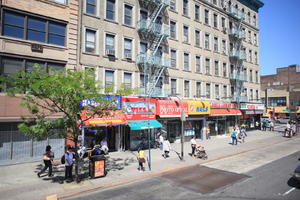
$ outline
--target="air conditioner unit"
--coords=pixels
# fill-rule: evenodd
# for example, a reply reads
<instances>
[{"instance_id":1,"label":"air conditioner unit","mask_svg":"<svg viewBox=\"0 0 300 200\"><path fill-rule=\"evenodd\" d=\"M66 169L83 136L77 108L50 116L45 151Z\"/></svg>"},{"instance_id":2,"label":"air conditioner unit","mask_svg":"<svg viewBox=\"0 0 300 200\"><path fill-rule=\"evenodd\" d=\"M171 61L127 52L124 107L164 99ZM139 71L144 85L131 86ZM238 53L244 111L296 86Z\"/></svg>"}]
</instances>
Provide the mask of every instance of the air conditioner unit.
<instances>
[{"instance_id":1,"label":"air conditioner unit","mask_svg":"<svg viewBox=\"0 0 300 200\"><path fill-rule=\"evenodd\" d=\"M131 53L127 53L126 55L125 53L125 59L131 60L132 58L132 54Z\"/></svg>"},{"instance_id":2,"label":"air conditioner unit","mask_svg":"<svg viewBox=\"0 0 300 200\"><path fill-rule=\"evenodd\" d=\"M115 50L106 50L106 55L109 56L115 56Z\"/></svg>"}]
</instances>

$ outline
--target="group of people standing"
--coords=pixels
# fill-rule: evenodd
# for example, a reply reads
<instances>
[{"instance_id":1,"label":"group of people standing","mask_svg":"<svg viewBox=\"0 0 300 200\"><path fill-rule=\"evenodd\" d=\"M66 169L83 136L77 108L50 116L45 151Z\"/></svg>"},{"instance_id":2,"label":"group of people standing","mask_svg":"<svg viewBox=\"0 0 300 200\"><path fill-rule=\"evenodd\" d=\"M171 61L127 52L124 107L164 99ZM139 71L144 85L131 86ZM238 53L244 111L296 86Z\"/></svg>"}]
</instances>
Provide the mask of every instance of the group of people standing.
<instances>
[{"instance_id":1,"label":"group of people standing","mask_svg":"<svg viewBox=\"0 0 300 200\"><path fill-rule=\"evenodd\" d=\"M237 127L233 127L233 129L231 133L231 137L232 141L231 144L233 145L237 145L237 144L239 140L242 144L243 143L245 142L245 138L247 135L245 127L241 127L240 129L237 125Z\"/></svg>"},{"instance_id":2,"label":"group of people standing","mask_svg":"<svg viewBox=\"0 0 300 200\"><path fill-rule=\"evenodd\" d=\"M70 181L74 180L73 179L72 173L75 156L73 151L72 150L71 146L67 147L67 151L65 153L62 158L62 164L66 165L65 166L65 180ZM53 164L54 154L50 145L47 145L46 148L44 155L43 153L43 158L44 166L41 171L36 174L38 175L36 176L41 177L41 174L45 172L48 168L48 177L53 177L52 168Z\"/></svg>"}]
</instances>

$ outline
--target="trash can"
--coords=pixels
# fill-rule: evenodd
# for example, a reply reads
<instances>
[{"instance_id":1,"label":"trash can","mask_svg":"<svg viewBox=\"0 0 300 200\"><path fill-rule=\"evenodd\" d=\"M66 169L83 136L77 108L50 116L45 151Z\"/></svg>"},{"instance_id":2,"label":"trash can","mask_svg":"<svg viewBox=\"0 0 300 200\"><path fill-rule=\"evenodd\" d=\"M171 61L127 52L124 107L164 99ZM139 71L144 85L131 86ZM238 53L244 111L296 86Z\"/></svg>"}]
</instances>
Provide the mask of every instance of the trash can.
<instances>
[{"instance_id":1,"label":"trash can","mask_svg":"<svg viewBox=\"0 0 300 200\"><path fill-rule=\"evenodd\" d=\"M104 155L95 155L90 157L90 162L89 173L91 178L95 178L102 177L106 176L106 171L105 167L106 163L106 159Z\"/></svg>"}]
</instances>

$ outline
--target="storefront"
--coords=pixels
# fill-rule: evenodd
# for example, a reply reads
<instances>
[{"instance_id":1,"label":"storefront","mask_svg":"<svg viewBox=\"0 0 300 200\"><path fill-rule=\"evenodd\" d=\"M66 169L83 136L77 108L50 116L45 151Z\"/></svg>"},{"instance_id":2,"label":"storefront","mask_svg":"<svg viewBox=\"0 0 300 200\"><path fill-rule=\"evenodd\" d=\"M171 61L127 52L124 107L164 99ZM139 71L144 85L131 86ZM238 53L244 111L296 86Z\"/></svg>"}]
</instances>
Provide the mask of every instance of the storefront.
<instances>
[{"instance_id":1,"label":"storefront","mask_svg":"<svg viewBox=\"0 0 300 200\"><path fill-rule=\"evenodd\" d=\"M184 136L185 136L187 140L193 136L194 136L199 139L203 139L205 138L203 130L207 116L210 114L210 103L207 101L193 101L189 100L187 101L188 107L188 117L187 117L185 122L184 123Z\"/></svg>"},{"instance_id":2,"label":"storefront","mask_svg":"<svg viewBox=\"0 0 300 200\"><path fill-rule=\"evenodd\" d=\"M181 111L183 107L185 113L189 112L188 111L188 107L187 102L181 101L178 99L172 99L168 100L157 100L157 105L156 103L157 108L156 111L157 119L162 125L166 133L162 135L168 138L168 139L171 143L180 138L181 134Z\"/></svg>"},{"instance_id":3,"label":"storefront","mask_svg":"<svg viewBox=\"0 0 300 200\"><path fill-rule=\"evenodd\" d=\"M242 114L237 104L222 104L224 103L218 104L215 103L211 104L211 111L209 115L209 117L207 121L208 126L210 129L211 135L219 135L228 134L232 129L232 128L237 122L239 118Z\"/></svg>"},{"instance_id":4,"label":"storefront","mask_svg":"<svg viewBox=\"0 0 300 200\"><path fill-rule=\"evenodd\" d=\"M81 102L81 106L85 108L81 113L81 117L84 125L82 128L81 143L88 148L92 148L94 145L106 143L108 145L109 151L115 151L120 150L122 146L121 143L123 142L122 138L122 134L121 134L124 130L126 123L125 117L121 110L121 99L118 95L114 97L105 97L104 99L108 100L109 99L114 98L113 102L109 103L117 110L106 111L104 115L94 115L91 117L89 109L89 106L97 106L94 102L89 100L85 100Z\"/></svg>"},{"instance_id":5,"label":"storefront","mask_svg":"<svg viewBox=\"0 0 300 200\"><path fill-rule=\"evenodd\" d=\"M245 103L241 103L240 106L240 110L241 110L243 115L242 116L240 120L240 125L244 125L247 129L251 129L255 128L256 121L260 123L261 116L263 115L265 107L264 108L264 104Z\"/></svg>"},{"instance_id":6,"label":"storefront","mask_svg":"<svg viewBox=\"0 0 300 200\"><path fill-rule=\"evenodd\" d=\"M128 135L129 143L128 149L132 150L136 150L140 147L141 148L148 148L148 138L150 135L150 142L153 143L155 138L155 134L159 128L162 128L162 126L156 119L156 100L154 99L137 98L131 97L122 97L122 107L125 112L125 119L128 123L128 127L125 132L125 135Z\"/></svg>"}]
</instances>

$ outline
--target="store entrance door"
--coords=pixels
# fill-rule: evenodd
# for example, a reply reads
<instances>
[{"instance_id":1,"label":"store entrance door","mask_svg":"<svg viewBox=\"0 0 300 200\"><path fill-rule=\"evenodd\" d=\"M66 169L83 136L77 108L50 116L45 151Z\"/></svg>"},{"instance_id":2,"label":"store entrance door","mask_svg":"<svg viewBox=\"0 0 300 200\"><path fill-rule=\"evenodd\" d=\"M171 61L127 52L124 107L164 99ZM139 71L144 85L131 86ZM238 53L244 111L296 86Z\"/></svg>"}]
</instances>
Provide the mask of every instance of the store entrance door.
<instances>
[{"instance_id":1,"label":"store entrance door","mask_svg":"<svg viewBox=\"0 0 300 200\"><path fill-rule=\"evenodd\" d=\"M203 124L203 120L198 120L200 121L194 121L194 125L193 126L195 129L195 135L196 139L202 139L202 135L201 132L202 134Z\"/></svg>"}]
</instances>

